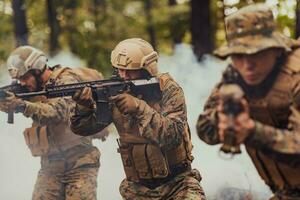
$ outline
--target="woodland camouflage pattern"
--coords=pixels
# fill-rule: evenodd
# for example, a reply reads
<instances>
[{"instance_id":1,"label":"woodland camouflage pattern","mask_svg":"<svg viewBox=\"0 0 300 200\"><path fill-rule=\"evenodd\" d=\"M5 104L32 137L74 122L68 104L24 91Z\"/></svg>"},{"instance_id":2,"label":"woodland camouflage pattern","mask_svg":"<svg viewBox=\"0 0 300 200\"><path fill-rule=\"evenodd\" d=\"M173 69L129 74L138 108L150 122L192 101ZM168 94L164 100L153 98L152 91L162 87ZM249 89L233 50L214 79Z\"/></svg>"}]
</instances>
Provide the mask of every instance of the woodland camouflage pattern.
<instances>
[{"instance_id":1,"label":"woodland camouflage pattern","mask_svg":"<svg viewBox=\"0 0 300 200\"><path fill-rule=\"evenodd\" d=\"M228 46L223 46L215 52L219 57L226 57L232 54L253 54L269 48L280 48L284 50L282 57L278 59L276 64L266 78L259 85L251 86L247 85L241 76L236 77L235 83L239 85L244 90L246 99L249 105L249 112L250 116L255 122L255 129L245 141L246 149L261 177L274 193L273 199L290 200L300 199L300 125L300 69L299 65L300 57L299 41L295 41L285 37L275 31L275 22L271 10L266 5L260 4L255 4L243 8L226 18L226 23L228 39ZM204 108L204 112L199 116L197 124L197 133L202 140L209 144L216 144L220 143L218 132L218 127L217 108L220 100L219 93L219 89L226 81L224 76L222 81L215 87L207 101Z\"/></svg>"},{"instance_id":2,"label":"woodland camouflage pattern","mask_svg":"<svg viewBox=\"0 0 300 200\"><path fill-rule=\"evenodd\" d=\"M48 157L43 157L41 161L41 168L39 171L37 180L35 186L32 199L36 200L96 200L97 198L96 187L97 189L97 177L99 169L99 163L100 153L96 147L90 147L89 149L85 148L78 149L74 150L72 149L68 152L54 156Z\"/></svg>"},{"instance_id":3,"label":"woodland camouflage pattern","mask_svg":"<svg viewBox=\"0 0 300 200\"><path fill-rule=\"evenodd\" d=\"M23 114L33 119L32 127L25 130L24 134L33 128L37 128L47 126L47 138L49 141L49 148L40 154L35 155L36 150L32 150L41 142L32 142L30 138L26 141L34 156L41 156L41 168L38 175L32 199L37 200L47 199L52 200L68 200L91 200L96 199L97 176L100 164L99 162L100 154L99 150L93 146L89 137L84 138L73 134L69 127L69 121L70 113L74 112L75 104L71 98L60 98L46 99L42 97L38 97L25 102L26 108ZM80 76L73 70L66 68L55 78L53 77L56 71L62 68L57 66L52 73L48 82L52 84L53 80L57 85L63 84L76 83L82 80Z\"/></svg>"},{"instance_id":4,"label":"woodland camouflage pattern","mask_svg":"<svg viewBox=\"0 0 300 200\"><path fill-rule=\"evenodd\" d=\"M284 91L285 93L275 95L279 95L283 102L278 102L287 106L287 110L281 113L286 119L287 124L286 122L285 126L293 127L294 131L292 132L287 129L279 129L272 126L268 126L262 122L256 121L255 133L250 141L266 146L271 149L278 152L290 154L300 154L300 132L298 133L300 130L300 114L298 110L299 108L296 109L295 106L291 106L290 109L288 104L291 103L292 99L288 99L290 95L294 96L300 92L300 73L299 75L292 77L296 79L287 84L297 84L291 87L293 91ZM217 121L217 107L219 100L218 93L221 86L224 82L220 82L214 89L207 101L204 107L204 111L199 117L197 123L197 129L199 137L204 141L210 144L216 144L221 143L218 136ZM282 116L277 116L277 118L281 118ZM253 105L249 101L250 106ZM288 94L289 96L283 96ZM293 111L291 116L291 110ZM278 85L279 83L275 84ZM275 117L274 115L271 116Z\"/></svg>"},{"instance_id":5,"label":"woodland camouflage pattern","mask_svg":"<svg viewBox=\"0 0 300 200\"><path fill-rule=\"evenodd\" d=\"M271 75L261 84L255 88L251 89L245 85L241 77L237 78L237 82L244 90L250 109L250 117L255 120L255 129L245 143L247 151L262 178L275 194L274 199L281 199L285 200L292 199L300 199L300 177L299 173L300 169L300 114L299 110L300 100L300 70L299 66L300 54L300 49L298 48L288 55L285 63L274 70L278 71L276 75ZM217 106L219 102L219 90L224 81L223 79L213 90L204 107L204 111L199 117L197 124L197 133L202 140L209 144L216 144L220 143L218 132ZM253 91L258 91L263 92L257 96L253 95Z\"/></svg>"},{"instance_id":6,"label":"woodland camouflage pattern","mask_svg":"<svg viewBox=\"0 0 300 200\"><path fill-rule=\"evenodd\" d=\"M196 200L205 199L205 195L201 188L199 188L199 183L201 179L200 173L196 170L192 170L192 171L181 174L177 176L170 181L156 188L152 189L136 183L123 180L120 186L120 192L124 199L129 200L159 200L163 199L168 200Z\"/></svg>"},{"instance_id":7,"label":"woodland camouflage pattern","mask_svg":"<svg viewBox=\"0 0 300 200\"><path fill-rule=\"evenodd\" d=\"M276 26L274 18L272 12L267 5L261 4L253 4L242 8L236 12L230 15L225 18L226 33L227 39L228 44L222 46L213 52L215 55L221 58L225 58L233 54L237 54L241 53L246 54L251 54L256 53L262 50L273 47L282 48L286 51L291 51L290 46L291 40L282 34L276 31Z\"/></svg>"},{"instance_id":8,"label":"woodland camouflage pattern","mask_svg":"<svg viewBox=\"0 0 300 200\"><path fill-rule=\"evenodd\" d=\"M90 138L74 137L74 133L66 134L74 141L66 140L64 141L63 137L58 137L51 148L59 150L58 152L47 156L42 156L41 161L42 166L39 172L33 195L33 200L50 199L81 200L93 200L97 199L96 191L97 185L97 179L100 163L100 153L98 149L92 146ZM51 126L58 126L58 124L64 123L68 128L70 113L74 112L75 104L71 98L56 98L54 99L46 99L47 102L35 103L30 104L26 108L24 115L33 119L35 124L44 125L48 125L48 129L52 131ZM64 70L58 77L54 83L58 85L74 83L81 81L81 78L72 70ZM49 80L51 82L51 76ZM67 131L69 132L69 127Z\"/></svg>"},{"instance_id":9,"label":"woodland camouflage pattern","mask_svg":"<svg viewBox=\"0 0 300 200\"><path fill-rule=\"evenodd\" d=\"M147 150L161 149L158 151L168 152L173 149L177 149L182 142L186 142L191 145L187 122L185 101L182 89L177 84L169 75L165 74L168 77L165 84L161 84L163 96L161 102L150 103L140 100L137 113L134 116L130 115L122 115L116 107L113 107L113 121L117 129L120 136L120 145L123 145L126 138L126 134L135 138L135 140L139 140L143 144L134 144L132 149L141 148L137 153L142 153ZM138 181L131 181L129 177L123 180L120 187L120 192L123 198L127 200L136 199L150 200L167 199L205 199L204 193L199 183L201 179L198 170L188 170L173 177L165 183L162 182L159 186L152 188L146 187ZM77 110L76 114L71 120L71 127L74 133L78 134L90 132L91 133L96 132L99 128L96 123L96 117L92 110ZM151 178L151 172L149 176L146 169L144 174L140 173L139 175L143 175L150 180L155 180L155 178ZM165 174L164 168L160 168L156 170L161 170L157 175ZM136 165L141 163L133 156L134 162ZM190 154L188 166L193 159ZM140 168L135 169L140 172Z\"/></svg>"}]
</instances>

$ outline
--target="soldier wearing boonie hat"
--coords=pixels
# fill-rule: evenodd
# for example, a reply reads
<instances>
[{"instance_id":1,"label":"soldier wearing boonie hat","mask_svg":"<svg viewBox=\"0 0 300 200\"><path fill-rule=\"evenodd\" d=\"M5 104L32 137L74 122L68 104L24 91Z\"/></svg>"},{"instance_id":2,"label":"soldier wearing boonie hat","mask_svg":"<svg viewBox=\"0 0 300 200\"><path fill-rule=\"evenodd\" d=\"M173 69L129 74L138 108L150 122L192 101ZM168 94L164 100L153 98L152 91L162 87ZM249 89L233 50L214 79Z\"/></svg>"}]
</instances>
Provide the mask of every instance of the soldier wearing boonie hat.
<instances>
[{"instance_id":1,"label":"soldier wearing boonie hat","mask_svg":"<svg viewBox=\"0 0 300 200\"><path fill-rule=\"evenodd\" d=\"M240 9L237 13L232 14L225 18L227 45L222 46L216 50L215 50L214 54L220 58L224 58L233 54L253 54L266 49L271 48L281 48L287 51L291 51L291 39L285 36L276 30L276 23L275 23L272 11L264 4L255 4Z\"/></svg>"},{"instance_id":2,"label":"soldier wearing boonie hat","mask_svg":"<svg viewBox=\"0 0 300 200\"><path fill-rule=\"evenodd\" d=\"M265 4L254 4L245 7L230 15L225 20L226 28L227 44L217 49L214 53L220 58L231 57L231 63L226 70L220 83L216 86L205 105L204 112L200 114L197 124L197 133L202 140L209 144L224 143L224 133L228 127L228 116L223 113L223 106L220 97L220 88L228 82L228 71L235 72L230 81L240 86L245 94L245 98L241 100L244 111L235 117L233 126L237 145L245 144L248 153L261 177L270 188L274 195L271 199L276 200L300 199L300 111L300 53L299 42L291 39L276 31L276 24L271 10Z\"/></svg>"}]
</instances>

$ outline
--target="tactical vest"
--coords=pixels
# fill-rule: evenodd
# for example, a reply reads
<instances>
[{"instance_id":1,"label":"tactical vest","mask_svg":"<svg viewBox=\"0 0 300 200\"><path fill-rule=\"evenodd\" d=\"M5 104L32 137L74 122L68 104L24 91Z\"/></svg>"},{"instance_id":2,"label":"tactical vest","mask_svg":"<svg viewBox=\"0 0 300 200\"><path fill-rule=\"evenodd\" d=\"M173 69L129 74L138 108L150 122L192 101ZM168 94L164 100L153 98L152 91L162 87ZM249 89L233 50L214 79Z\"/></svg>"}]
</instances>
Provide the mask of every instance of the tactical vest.
<instances>
[{"instance_id":1,"label":"tactical vest","mask_svg":"<svg viewBox=\"0 0 300 200\"><path fill-rule=\"evenodd\" d=\"M47 156L63 152L75 146L83 144L84 145L91 145L91 137L82 137L77 135L73 133L69 127L68 121L64 121L60 123L56 124L50 124L46 126L40 126L33 120L32 127L25 129L24 133L25 139L27 144L30 149L33 156ZM75 78L79 82L83 81L87 81L98 80L103 78L101 74L95 70L90 69L86 68L78 68L72 69L65 67L56 66L53 71L47 83L55 83L57 79L61 78L65 75L71 76ZM29 100L35 102L42 102L47 103L48 99L42 96L35 97Z\"/></svg>"},{"instance_id":2,"label":"tactical vest","mask_svg":"<svg viewBox=\"0 0 300 200\"><path fill-rule=\"evenodd\" d=\"M289 108L292 101L292 89L294 81L300 82L300 80L295 80L295 78L299 78L299 76L295 77L294 75L300 72L300 49L297 49L289 55L287 60L279 73L273 86L263 98L254 99L249 99L250 113L251 117L256 120L265 124L281 129L287 129L288 123L288 118L291 113ZM266 148L257 149L247 145L246 148L260 175L263 179L270 187L274 193L281 191L300 190L300 156L292 155L285 155L271 151Z\"/></svg>"},{"instance_id":3,"label":"tactical vest","mask_svg":"<svg viewBox=\"0 0 300 200\"><path fill-rule=\"evenodd\" d=\"M117 109L113 109L114 124L118 130L120 136L118 152L121 154L122 161L126 176L128 180L141 183L144 182L153 182L158 181L161 185L165 179L166 180L189 168L193 158L191 154L192 146L189 128L187 123L183 134L183 139L180 145L176 148L168 150L164 150L157 145L150 142L141 136L137 134L137 130L131 117L120 114ZM173 81L171 77L167 74L162 74L158 76L163 93L164 87L168 81ZM160 102L149 104L152 108L159 112L161 111Z\"/></svg>"}]
</instances>

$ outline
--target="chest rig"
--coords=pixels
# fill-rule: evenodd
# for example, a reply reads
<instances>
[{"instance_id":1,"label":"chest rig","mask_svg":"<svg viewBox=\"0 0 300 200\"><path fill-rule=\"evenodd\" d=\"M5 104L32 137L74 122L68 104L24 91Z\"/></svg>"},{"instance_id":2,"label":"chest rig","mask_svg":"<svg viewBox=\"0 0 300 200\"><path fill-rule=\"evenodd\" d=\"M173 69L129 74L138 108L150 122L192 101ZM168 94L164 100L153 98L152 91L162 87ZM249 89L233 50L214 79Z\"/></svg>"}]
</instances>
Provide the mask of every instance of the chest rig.
<instances>
[{"instance_id":1,"label":"chest rig","mask_svg":"<svg viewBox=\"0 0 300 200\"><path fill-rule=\"evenodd\" d=\"M87 137L82 137L74 134L69 127L68 121L64 121L60 123L54 125L50 124L44 126L40 126L34 119L33 121L32 127L25 129L24 133L25 140L33 156L47 156L61 153L73 147L80 145L91 145L91 138ZM72 77L79 82L82 81L93 80L97 80L103 76L94 70L86 68L80 68L72 69L65 67L55 66L51 75L49 79L48 83L55 84L59 78L63 80L63 76L67 75ZM43 96L38 96L29 100L32 102L36 102L47 103L49 100Z\"/></svg>"},{"instance_id":2,"label":"chest rig","mask_svg":"<svg viewBox=\"0 0 300 200\"><path fill-rule=\"evenodd\" d=\"M175 148L167 150L162 149L159 145L152 143L138 134L138 130L135 124L137 123L134 117L121 115L117 109L113 109L114 123L118 130L120 137L118 141L119 146L118 151L121 155L122 160L127 180L141 183L149 187L156 187L178 174L188 170L193 159L191 153L192 147L189 128L187 122L184 129L182 142ZM163 94L166 85L168 81L173 81L168 74L163 74L159 76L161 89ZM148 105L157 111L160 112L162 108L160 101L155 103L148 103Z\"/></svg>"},{"instance_id":3,"label":"chest rig","mask_svg":"<svg viewBox=\"0 0 300 200\"><path fill-rule=\"evenodd\" d=\"M298 67L300 62L300 53L299 50L288 57L288 59L282 67L275 80L272 86L264 96L258 98L252 97L248 99L250 110L251 119L252 118L264 124L272 126L281 129L288 129L288 119L291 113L290 108L289 110L293 97L292 91L293 83L296 81L293 75L300 72L300 67ZM263 179L270 187L274 193L281 191L300 191L300 157L295 155L289 155L278 153L264 147L258 149L249 145L245 145L248 152L260 175ZM297 163L292 165L291 163Z\"/></svg>"}]
</instances>

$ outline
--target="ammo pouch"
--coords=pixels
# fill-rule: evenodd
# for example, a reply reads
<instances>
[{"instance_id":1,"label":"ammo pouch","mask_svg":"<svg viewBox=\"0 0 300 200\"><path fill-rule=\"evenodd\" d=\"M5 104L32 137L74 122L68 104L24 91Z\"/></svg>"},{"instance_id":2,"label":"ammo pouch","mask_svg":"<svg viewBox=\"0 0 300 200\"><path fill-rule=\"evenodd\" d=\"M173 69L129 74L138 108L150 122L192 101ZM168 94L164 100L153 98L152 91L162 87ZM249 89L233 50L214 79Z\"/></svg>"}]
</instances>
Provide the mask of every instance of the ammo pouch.
<instances>
[{"instance_id":1,"label":"ammo pouch","mask_svg":"<svg viewBox=\"0 0 300 200\"><path fill-rule=\"evenodd\" d=\"M122 160L126 176L129 181L139 182L140 179L155 179L164 178L169 175L169 167L167 162L164 156L159 148L153 145L149 144L127 144L119 147L118 151L121 155Z\"/></svg>"},{"instance_id":2,"label":"ammo pouch","mask_svg":"<svg viewBox=\"0 0 300 200\"><path fill-rule=\"evenodd\" d=\"M169 172L169 167L167 162L160 148L151 144L141 144L139 145L134 145L132 151L133 158L137 173L140 179L156 179L163 178L167 177L170 173Z\"/></svg>"},{"instance_id":3,"label":"ammo pouch","mask_svg":"<svg viewBox=\"0 0 300 200\"><path fill-rule=\"evenodd\" d=\"M47 126L41 126L43 127L37 126L32 126L34 127L26 128L23 133L25 138L26 143L31 151L32 155L35 156L42 156L48 154L50 148L49 147L49 143L47 131Z\"/></svg>"},{"instance_id":4,"label":"ammo pouch","mask_svg":"<svg viewBox=\"0 0 300 200\"><path fill-rule=\"evenodd\" d=\"M130 145L123 145L118 148L118 153L120 153L124 169L127 179L136 182L138 182L139 179L137 174L135 170L135 169L131 152L132 150L132 146Z\"/></svg>"},{"instance_id":5,"label":"ammo pouch","mask_svg":"<svg viewBox=\"0 0 300 200\"><path fill-rule=\"evenodd\" d=\"M122 160L126 176L128 180L136 182L161 180L170 178L184 171L183 170L177 171L177 167L181 167L184 165L187 170L191 160L187 157L187 153L184 142L177 148L166 152L163 152L160 147L157 146L150 143L143 138L136 136L128 136L126 133L127 137L123 138L120 138L119 147L118 151L121 155Z\"/></svg>"}]
</instances>

